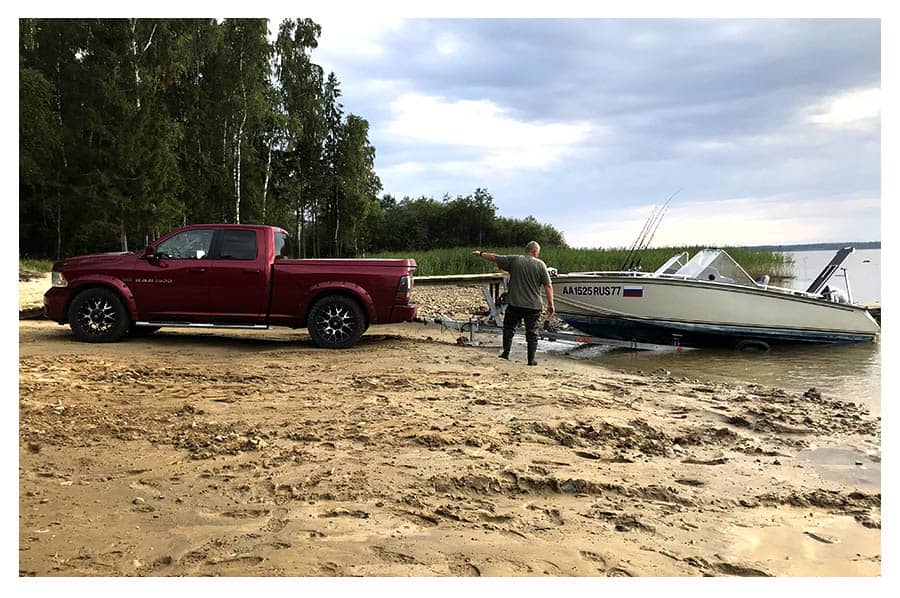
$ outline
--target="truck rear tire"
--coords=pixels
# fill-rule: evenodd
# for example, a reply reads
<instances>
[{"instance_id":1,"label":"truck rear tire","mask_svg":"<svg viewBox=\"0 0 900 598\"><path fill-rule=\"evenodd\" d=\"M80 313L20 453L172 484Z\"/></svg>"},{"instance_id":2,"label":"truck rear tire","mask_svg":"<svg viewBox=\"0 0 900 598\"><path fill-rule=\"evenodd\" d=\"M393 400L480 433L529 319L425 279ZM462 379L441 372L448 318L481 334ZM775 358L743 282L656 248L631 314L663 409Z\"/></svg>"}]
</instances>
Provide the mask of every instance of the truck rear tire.
<instances>
[{"instance_id":1,"label":"truck rear tire","mask_svg":"<svg viewBox=\"0 0 900 598\"><path fill-rule=\"evenodd\" d=\"M118 294L111 290L104 288L92 288L79 293L71 302L68 312L68 319L72 330L76 338L81 341L98 343L107 342L117 342L129 330L130 320L128 313Z\"/></svg>"},{"instance_id":2,"label":"truck rear tire","mask_svg":"<svg viewBox=\"0 0 900 598\"><path fill-rule=\"evenodd\" d=\"M349 348L357 342L367 327L365 314L359 303L352 298L342 295L328 295L316 301L310 310L308 321L308 330L312 339L316 345L322 348L335 349Z\"/></svg>"}]
</instances>

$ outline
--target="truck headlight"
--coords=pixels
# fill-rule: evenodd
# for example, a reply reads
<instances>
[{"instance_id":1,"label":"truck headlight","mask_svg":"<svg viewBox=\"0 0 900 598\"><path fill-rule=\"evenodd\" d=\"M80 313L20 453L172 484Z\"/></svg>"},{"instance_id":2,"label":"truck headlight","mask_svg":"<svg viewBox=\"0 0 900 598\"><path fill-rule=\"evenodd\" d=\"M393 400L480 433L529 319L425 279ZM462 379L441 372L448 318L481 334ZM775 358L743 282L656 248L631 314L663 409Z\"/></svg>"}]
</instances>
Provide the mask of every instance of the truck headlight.
<instances>
[{"instance_id":1,"label":"truck headlight","mask_svg":"<svg viewBox=\"0 0 900 598\"><path fill-rule=\"evenodd\" d=\"M69 284L65 277L61 272L56 271L52 271L51 279L52 281L52 287L65 287Z\"/></svg>"}]
</instances>

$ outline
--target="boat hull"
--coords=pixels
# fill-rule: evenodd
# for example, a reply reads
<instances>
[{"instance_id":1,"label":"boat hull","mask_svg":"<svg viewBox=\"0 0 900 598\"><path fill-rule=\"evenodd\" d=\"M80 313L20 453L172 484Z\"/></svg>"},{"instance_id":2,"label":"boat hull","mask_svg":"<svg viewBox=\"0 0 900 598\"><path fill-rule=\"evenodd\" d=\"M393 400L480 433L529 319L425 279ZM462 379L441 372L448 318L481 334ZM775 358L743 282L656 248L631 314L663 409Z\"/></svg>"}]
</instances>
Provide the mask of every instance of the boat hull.
<instances>
[{"instance_id":1,"label":"boat hull","mask_svg":"<svg viewBox=\"0 0 900 598\"><path fill-rule=\"evenodd\" d=\"M608 318L559 314L560 318L574 328L590 336L651 344L690 347L760 347L766 345L795 344L828 344L862 342L871 342L874 338L869 335L847 334L839 332L824 332L799 329L771 329L748 327L741 327L653 320L639 320L620 318Z\"/></svg>"},{"instance_id":2,"label":"boat hull","mask_svg":"<svg viewBox=\"0 0 900 598\"><path fill-rule=\"evenodd\" d=\"M874 341L881 329L863 307L828 302L796 294L733 285L637 276L563 275L553 280L557 315L573 327L592 336L645 343L691 347L724 346L750 346L754 344L841 343Z\"/></svg>"}]
</instances>

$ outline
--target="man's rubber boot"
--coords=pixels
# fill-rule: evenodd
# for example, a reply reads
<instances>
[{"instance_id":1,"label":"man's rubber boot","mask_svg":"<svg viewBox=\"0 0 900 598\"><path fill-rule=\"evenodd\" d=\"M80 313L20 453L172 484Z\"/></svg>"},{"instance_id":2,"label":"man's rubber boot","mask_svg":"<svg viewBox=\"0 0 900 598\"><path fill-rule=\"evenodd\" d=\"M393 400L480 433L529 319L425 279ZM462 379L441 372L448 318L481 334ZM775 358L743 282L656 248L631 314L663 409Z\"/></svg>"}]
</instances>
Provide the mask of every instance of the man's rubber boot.
<instances>
[{"instance_id":1,"label":"man's rubber boot","mask_svg":"<svg viewBox=\"0 0 900 598\"><path fill-rule=\"evenodd\" d=\"M528 342L527 350L528 364L530 366L538 365L535 359L537 344L536 340L533 342Z\"/></svg>"},{"instance_id":2,"label":"man's rubber boot","mask_svg":"<svg viewBox=\"0 0 900 598\"><path fill-rule=\"evenodd\" d=\"M503 335L503 348L502 353L498 355L499 358L508 360L511 348L512 340L514 335L514 331L507 332L504 328Z\"/></svg>"}]
</instances>

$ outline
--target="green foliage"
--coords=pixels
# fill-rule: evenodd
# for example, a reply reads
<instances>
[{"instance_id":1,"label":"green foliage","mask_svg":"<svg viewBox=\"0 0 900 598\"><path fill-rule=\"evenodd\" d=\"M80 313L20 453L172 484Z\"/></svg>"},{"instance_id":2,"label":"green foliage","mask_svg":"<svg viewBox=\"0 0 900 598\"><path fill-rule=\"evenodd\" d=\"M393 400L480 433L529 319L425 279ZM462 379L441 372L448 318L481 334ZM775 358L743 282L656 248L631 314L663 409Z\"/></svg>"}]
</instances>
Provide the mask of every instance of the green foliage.
<instances>
[{"instance_id":1,"label":"green foliage","mask_svg":"<svg viewBox=\"0 0 900 598\"><path fill-rule=\"evenodd\" d=\"M19 271L34 273L48 273L52 270L53 260L24 259L19 259Z\"/></svg>"},{"instance_id":2,"label":"green foliage","mask_svg":"<svg viewBox=\"0 0 900 598\"><path fill-rule=\"evenodd\" d=\"M181 180L177 157L180 129L169 117L162 83L167 69L153 50L165 42L165 22L115 19L87 20L24 20L20 22L20 76L29 82L33 70L49 83L49 103L52 117L29 109L24 111L25 121L20 132L20 154L24 162L41 166L37 177L47 182L40 186L20 186L21 254L61 256L109 248L128 248L130 238L168 227L179 207L176 196ZM33 137L28 131L52 121L58 134ZM30 101L23 96L22 102L25 107Z\"/></svg>"},{"instance_id":3,"label":"green foliage","mask_svg":"<svg viewBox=\"0 0 900 598\"><path fill-rule=\"evenodd\" d=\"M524 252L524 245L517 247L475 247L406 252L385 252L373 254L366 257L414 258L418 266L416 275L423 276L490 273L496 271L495 264L480 257L471 255L472 250L478 249L502 255L520 254ZM628 249L595 249L543 246L540 257L549 267L554 267L561 273L588 271L619 271L628 256ZM792 263L789 256L777 252L731 248L725 250L754 277L767 274L776 279L790 277ZM702 247L669 247L649 249L640 253L642 271L653 271L675 254L686 250L692 257Z\"/></svg>"},{"instance_id":4,"label":"green foliage","mask_svg":"<svg viewBox=\"0 0 900 598\"><path fill-rule=\"evenodd\" d=\"M300 257L320 255L323 232L319 222L326 204L320 200L324 197L327 178L323 153L327 128L324 116L324 81L322 69L311 62L310 53L317 46L321 28L309 19L282 21L275 44L274 77L274 96L278 101L281 129L275 134L272 193L278 205L270 222L283 223L284 228L295 233Z\"/></svg>"},{"instance_id":5,"label":"green foliage","mask_svg":"<svg viewBox=\"0 0 900 598\"><path fill-rule=\"evenodd\" d=\"M21 142L20 163L20 184L37 187L41 184L39 177L42 170L52 163L53 156L60 150L60 130L53 111L54 88L39 70L28 68L20 68L19 133Z\"/></svg>"},{"instance_id":6,"label":"green foliage","mask_svg":"<svg viewBox=\"0 0 900 598\"><path fill-rule=\"evenodd\" d=\"M370 143L368 120L343 110L340 80L311 61L322 28L310 19L284 19L274 40L269 40L266 19L22 19L19 23L20 152L20 256L60 257L93 252L135 249L177 226L190 223L238 222L275 224L295 234L300 257L362 255L375 250L404 250L486 244L520 246L533 239L547 246L565 245L560 232L529 217L522 220L498 217L493 198L484 188L466 196L394 200L391 196L379 197L383 187L374 169L375 149Z\"/></svg>"},{"instance_id":7,"label":"green foliage","mask_svg":"<svg viewBox=\"0 0 900 598\"><path fill-rule=\"evenodd\" d=\"M440 248L489 245L500 246L523 246L534 239L544 246L566 246L562 234L550 225L538 223L532 216L522 219L498 217L493 198L487 190L479 188L471 195L452 198L445 196L441 202L424 196L416 199L405 198L399 202L389 195L382 198L377 221L373 225L374 229L371 246L377 250L399 251L408 250L418 251Z\"/></svg>"}]
</instances>

